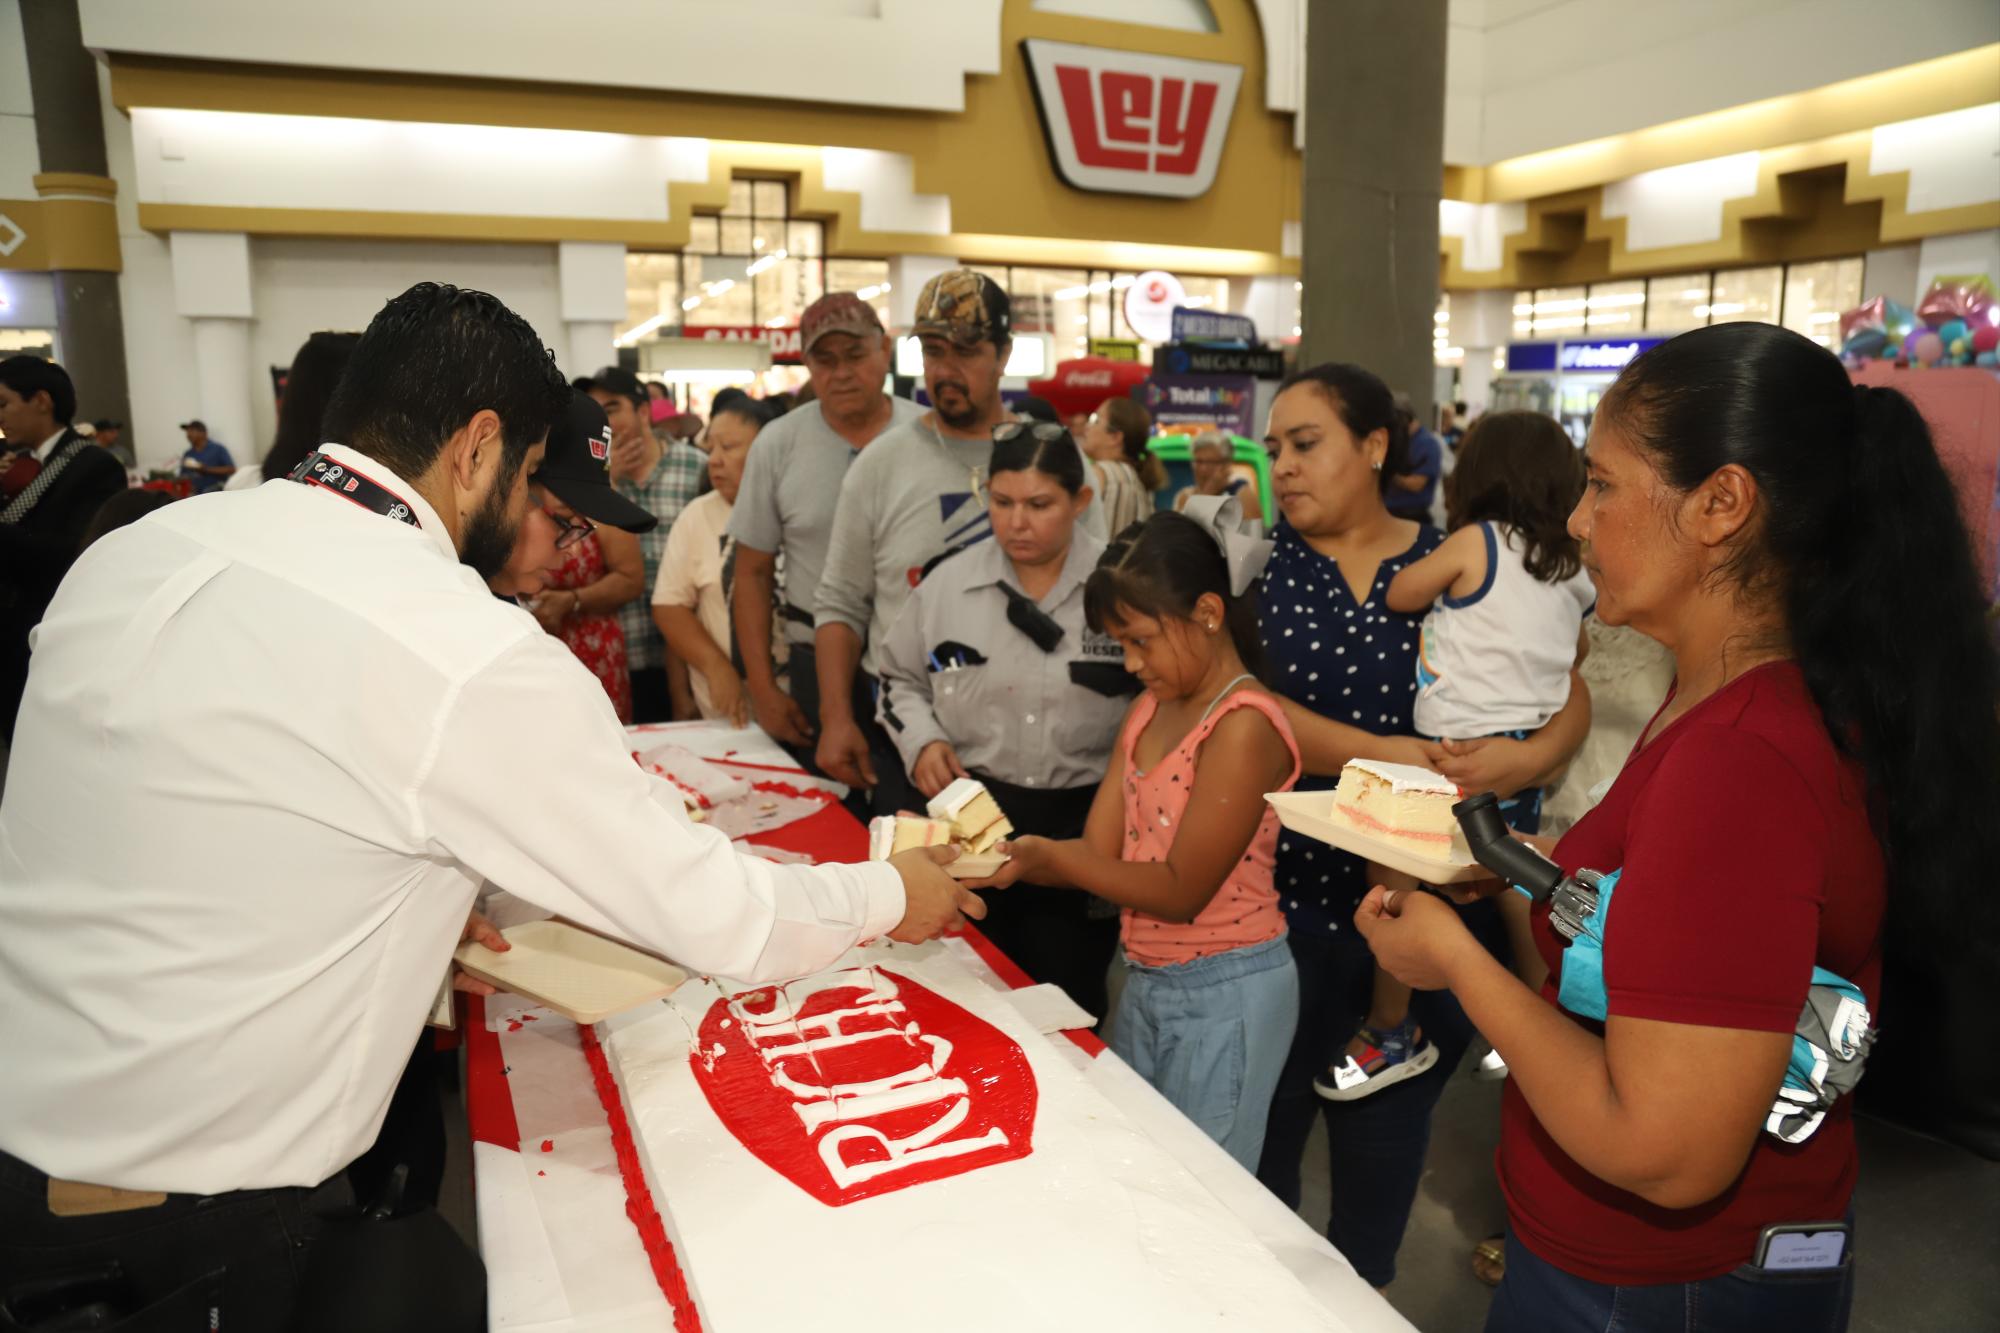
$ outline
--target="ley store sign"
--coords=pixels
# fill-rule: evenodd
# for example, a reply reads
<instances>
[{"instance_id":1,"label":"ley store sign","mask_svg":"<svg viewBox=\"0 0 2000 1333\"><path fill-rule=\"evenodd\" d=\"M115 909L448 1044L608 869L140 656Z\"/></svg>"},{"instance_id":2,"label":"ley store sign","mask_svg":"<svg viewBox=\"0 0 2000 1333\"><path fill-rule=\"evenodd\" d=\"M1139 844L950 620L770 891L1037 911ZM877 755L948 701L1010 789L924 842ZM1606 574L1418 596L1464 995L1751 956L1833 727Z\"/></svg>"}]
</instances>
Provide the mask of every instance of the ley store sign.
<instances>
[{"instance_id":1,"label":"ley store sign","mask_svg":"<svg viewBox=\"0 0 2000 1333\"><path fill-rule=\"evenodd\" d=\"M1067 183L1082 190L1187 198L1202 196L1213 184L1243 74L1239 66L1146 53L1029 39L1023 43L1039 108L1058 172Z\"/></svg>"}]
</instances>

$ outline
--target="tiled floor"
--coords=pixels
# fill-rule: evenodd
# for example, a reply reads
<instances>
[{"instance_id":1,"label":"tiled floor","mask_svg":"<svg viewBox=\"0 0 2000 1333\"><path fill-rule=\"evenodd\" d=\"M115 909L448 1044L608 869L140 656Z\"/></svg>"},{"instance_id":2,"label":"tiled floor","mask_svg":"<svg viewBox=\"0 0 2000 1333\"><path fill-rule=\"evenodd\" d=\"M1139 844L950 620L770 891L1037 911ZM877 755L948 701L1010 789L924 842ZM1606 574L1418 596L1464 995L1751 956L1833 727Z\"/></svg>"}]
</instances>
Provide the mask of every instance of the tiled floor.
<instances>
[{"instance_id":1,"label":"tiled floor","mask_svg":"<svg viewBox=\"0 0 2000 1333\"><path fill-rule=\"evenodd\" d=\"M2000 1165L1873 1120L1861 1122L1863 1171L1857 1206L1859 1277L1852 1333L1993 1333L2000 1328ZM1481 1328L1489 1295L1469 1270L1472 1246L1498 1229L1503 1213L1490 1162L1497 1139L1500 1084L1474 1082L1460 1073L1439 1102L1428 1166L1399 1259L1399 1277L1387 1294L1392 1303L1424 1333L1463 1333ZM440 1207L469 1238L476 1232L463 1111L455 1091L446 1094L451 1157ZM1328 1212L1328 1170L1323 1127L1308 1143L1302 1216L1322 1228Z\"/></svg>"}]
</instances>

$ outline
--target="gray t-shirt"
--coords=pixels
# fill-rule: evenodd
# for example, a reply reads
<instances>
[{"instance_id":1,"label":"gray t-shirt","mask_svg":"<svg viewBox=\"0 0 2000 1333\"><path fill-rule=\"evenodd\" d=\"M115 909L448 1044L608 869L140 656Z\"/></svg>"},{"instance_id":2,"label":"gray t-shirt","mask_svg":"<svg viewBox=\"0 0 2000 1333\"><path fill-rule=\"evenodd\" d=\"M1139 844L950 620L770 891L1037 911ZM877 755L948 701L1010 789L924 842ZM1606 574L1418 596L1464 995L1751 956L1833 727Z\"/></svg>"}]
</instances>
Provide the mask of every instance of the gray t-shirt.
<instances>
[{"instance_id":1,"label":"gray t-shirt","mask_svg":"<svg viewBox=\"0 0 2000 1333\"><path fill-rule=\"evenodd\" d=\"M938 433L922 418L898 423L875 440L846 472L825 564L818 581L816 625L845 624L866 638L863 666L872 674L876 671L875 645L885 640L927 563L943 554L992 536L984 489L992 448L991 439L963 439ZM1102 504L1094 497L1081 526L1101 539L1105 534Z\"/></svg>"},{"instance_id":2,"label":"gray t-shirt","mask_svg":"<svg viewBox=\"0 0 2000 1333\"><path fill-rule=\"evenodd\" d=\"M739 544L769 554L784 555L783 600L798 613L784 616L789 641L810 645L814 632L811 619L832 533L843 480L860 452L830 427L816 402L786 414L760 432L748 456L727 534ZM923 414L924 409L906 399L895 398L885 434Z\"/></svg>"}]
</instances>

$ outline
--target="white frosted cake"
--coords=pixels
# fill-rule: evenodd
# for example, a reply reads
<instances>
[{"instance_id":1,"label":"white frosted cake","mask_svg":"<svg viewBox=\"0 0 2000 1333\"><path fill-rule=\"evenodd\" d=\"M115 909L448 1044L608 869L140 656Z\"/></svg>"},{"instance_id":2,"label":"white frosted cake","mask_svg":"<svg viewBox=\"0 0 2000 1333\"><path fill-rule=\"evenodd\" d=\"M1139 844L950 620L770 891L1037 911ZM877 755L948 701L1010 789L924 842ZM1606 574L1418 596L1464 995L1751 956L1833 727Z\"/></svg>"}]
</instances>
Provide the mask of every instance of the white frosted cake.
<instances>
[{"instance_id":1,"label":"white frosted cake","mask_svg":"<svg viewBox=\"0 0 2000 1333\"><path fill-rule=\"evenodd\" d=\"M1470 860L1470 852L1451 809L1461 796L1458 786L1433 771L1413 766L1358 759L1345 764L1334 797L1334 820L1413 854L1433 860Z\"/></svg>"},{"instance_id":2,"label":"white frosted cake","mask_svg":"<svg viewBox=\"0 0 2000 1333\"><path fill-rule=\"evenodd\" d=\"M668 999L609 1019L596 1027L643 1172L701 1323L709 1333L760 1333L794 1327L820 1333L878 1333L890 1327L1004 1333L1055 1327L1286 1332L1339 1328L1338 1320L1186 1169L1137 1128L992 988L968 971L942 943L911 947L881 942L848 953L833 970L787 985L730 993L709 979L690 980Z\"/></svg>"},{"instance_id":3,"label":"white frosted cake","mask_svg":"<svg viewBox=\"0 0 2000 1333\"><path fill-rule=\"evenodd\" d=\"M994 845L1013 834L1014 829L997 802L981 782L971 778L958 778L941 790L928 804L927 811L932 818L949 822L953 827L954 840L961 844L966 852L977 855L990 852Z\"/></svg>"}]
</instances>

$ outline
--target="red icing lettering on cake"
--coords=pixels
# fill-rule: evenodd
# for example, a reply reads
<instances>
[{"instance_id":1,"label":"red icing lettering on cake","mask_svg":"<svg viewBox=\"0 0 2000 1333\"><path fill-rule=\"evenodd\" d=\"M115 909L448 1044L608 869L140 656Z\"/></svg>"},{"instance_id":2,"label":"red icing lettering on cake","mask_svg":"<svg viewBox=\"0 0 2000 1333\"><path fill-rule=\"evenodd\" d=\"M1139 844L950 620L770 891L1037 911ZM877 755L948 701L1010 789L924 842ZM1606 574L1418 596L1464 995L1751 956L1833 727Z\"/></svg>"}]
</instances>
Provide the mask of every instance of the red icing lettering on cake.
<instances>
[{"instance_id":1,"label":"red icing lettering on cake","mask_svg":"<svg viewBox=\"0 0 2000 1333\"><path fill-rule=\"evenodd\" d=\"M1006 1035L955 1003L900 974L869 966L717 999L704 1018L691 1062L697 1080L719 1118L751 1153L822 1202L834 1206L1026 1156L1030 1151L1038 1089L1025 1053Z\"/></svg>"}]
</instances>

